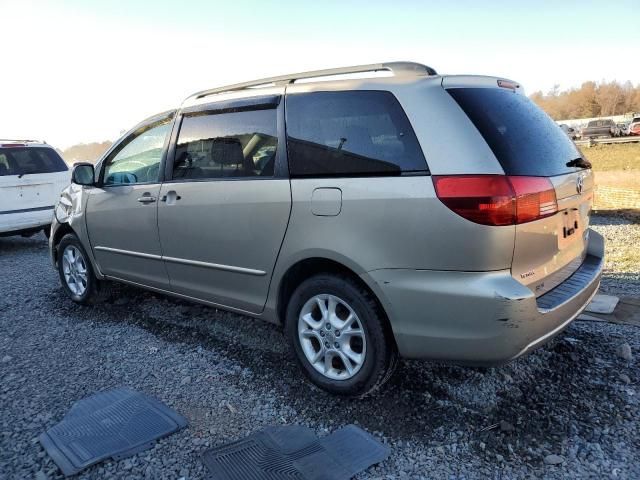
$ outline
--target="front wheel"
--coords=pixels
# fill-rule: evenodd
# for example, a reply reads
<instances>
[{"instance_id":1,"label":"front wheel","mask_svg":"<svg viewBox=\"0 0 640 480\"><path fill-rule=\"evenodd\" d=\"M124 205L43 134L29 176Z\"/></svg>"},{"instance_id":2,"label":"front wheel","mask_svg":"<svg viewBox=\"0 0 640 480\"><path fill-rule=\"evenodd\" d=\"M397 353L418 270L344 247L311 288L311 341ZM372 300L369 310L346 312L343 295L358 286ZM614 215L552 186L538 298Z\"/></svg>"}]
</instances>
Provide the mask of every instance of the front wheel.
<instances>
[{"instance_id":1,"label":"front wheel","mask_svg":"<svg viewBox=\"0 0 640 480\"><path fill-rule=\"evenodd\" d=\"M298 362L304 373L314 384L331 393L348 396L362 396L377 389L390 378L397 361L397 351L383 313L371 293L348 277L329 274L319 274L304 281L295 291L289 300L286 319L286 332Z\"/></svg>"},{"instance_id":2,"label":"front wheel","mask_svg":"<svg viewBox=\"0 0 640 480\"><path fill-rule=\"evenodd\" d=\"M61 240L57 247L58 270L61 282L66 292L73 301L82 304L92 304L103 300L108 295L108 290L106 282L101 281L96 278L91 264L84 248L78 238L73 234L67 234Z\"/></svg>"}]
</instances>

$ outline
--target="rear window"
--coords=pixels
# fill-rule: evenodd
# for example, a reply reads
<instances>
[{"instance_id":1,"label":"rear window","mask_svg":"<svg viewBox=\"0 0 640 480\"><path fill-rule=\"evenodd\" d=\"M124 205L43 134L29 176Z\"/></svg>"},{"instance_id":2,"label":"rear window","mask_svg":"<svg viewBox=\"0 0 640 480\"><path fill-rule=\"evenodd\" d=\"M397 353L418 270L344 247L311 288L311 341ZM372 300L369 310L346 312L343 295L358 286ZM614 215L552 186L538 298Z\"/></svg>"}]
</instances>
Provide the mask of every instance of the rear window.
<instances>
[{"instance_id":1,"label":"rear window","mask_svg":"<svg viewBox=\"0 0 640 480\"><path fill-rule=\"evenodd\" d=\"M476 127L492 150L507 175L552 176L575 172L582 168L568 165L587 164L573 161L583 157L578 149L550 117L526 97L506 89L492 88L456 88L447 90Z\"/></svg>"},{"instance_id":2,"label":"rear window","mask_svg":"<svg viewBox=\"0 0 640 480\"><path fill-rule=\"evenodd\" d=\"M69 170L65 163L54 149L42 147L11 147L9 148L0 148L0 176L35 174L60 172Z\"/></svg>"},{"instance_id":3,"label":"rear window","mask_svg":"<svg viewBox=\"0 0 640 480\"><path fill-rule=\"evenodd\" d=\"M413 130L404 112L392 93L380 91L347 91L343 92L319 92L295 94L287 96L286 107L287 138L290 172L293 177L326 176L398 175L405 172L426 172L427 165Z\"/></svg>"}]
</instances>

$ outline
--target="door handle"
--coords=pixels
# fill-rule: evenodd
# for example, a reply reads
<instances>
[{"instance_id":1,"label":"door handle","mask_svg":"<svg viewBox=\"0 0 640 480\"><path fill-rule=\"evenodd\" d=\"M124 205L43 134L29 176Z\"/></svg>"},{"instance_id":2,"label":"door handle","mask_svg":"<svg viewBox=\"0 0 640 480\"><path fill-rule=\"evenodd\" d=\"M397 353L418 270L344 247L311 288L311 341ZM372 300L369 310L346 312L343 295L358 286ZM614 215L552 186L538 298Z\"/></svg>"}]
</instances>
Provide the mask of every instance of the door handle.
<instances>
[{"instance_id":1,"label":"door handle","mask_svg":"<svg viewBox=\"0 0 640 480\"><path fill-rule=\"evenodd\" d=\"M156 200L157 199L149 194L147 195L143 194L143 196L137 199L137 201L144 204L151 203L155 202Z\"/></svg>"},{"instance_id":2,"label":"door handle","mask_svg":"<svg viewBox=\"0 0 640 480\"><path fill-rule=\"evenodd\" d=\"M181 199L181 196L177 195L177 193L173 190L171 190L165 195L161 198L161 201L165 202L169 205L173 204L177 201Z\"/></svg>"}]
</instances>

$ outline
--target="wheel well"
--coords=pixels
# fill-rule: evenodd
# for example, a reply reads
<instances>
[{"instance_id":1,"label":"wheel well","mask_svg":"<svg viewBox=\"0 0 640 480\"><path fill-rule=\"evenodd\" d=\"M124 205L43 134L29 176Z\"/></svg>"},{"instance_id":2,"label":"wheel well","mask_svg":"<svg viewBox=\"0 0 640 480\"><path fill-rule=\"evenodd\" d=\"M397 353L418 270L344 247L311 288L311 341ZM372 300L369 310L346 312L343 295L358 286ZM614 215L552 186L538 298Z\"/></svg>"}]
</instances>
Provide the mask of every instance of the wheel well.
<instances>
[{"instance_id":1,"label":"wheel well","mask_svg":"<svg viewBox=\"0 0 640 480\"><path fill-rule=\"evenodd\" d=\"M68 223L61 223L58 227L52 240L53 249L52 253L55 261L57 265L57 247L61 240L66 234L71 233L75 233L71 227Z\"/></svg>"},{"instance_id":2,"label":"wheel well","mask_svg":"<svg viewBox=\"0 0 640 480\"><path fill-rule=\"evenodd\" d=\"M362 279L352 270L338 262L324 258L310 258L301 261L290 267L281 280L278 294L277 311L278 317L283 325L286 317L286 309L289 299L299 284L308 278L321 273L329 273L340 274L349 277L360 286L368 291L377 303L380 310L384 316L384 321L391 339L394 339L392 331L386 311L376 295Z\"/></svg>"}]
</instances>

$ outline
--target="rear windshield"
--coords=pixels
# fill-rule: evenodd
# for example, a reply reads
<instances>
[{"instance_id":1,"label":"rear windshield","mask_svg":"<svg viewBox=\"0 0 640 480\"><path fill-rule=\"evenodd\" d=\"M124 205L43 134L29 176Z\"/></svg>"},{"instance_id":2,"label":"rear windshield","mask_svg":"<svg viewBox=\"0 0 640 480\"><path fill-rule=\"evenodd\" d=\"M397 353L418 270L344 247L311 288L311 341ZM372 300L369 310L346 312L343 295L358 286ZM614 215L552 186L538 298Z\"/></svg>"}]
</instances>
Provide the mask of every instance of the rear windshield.
<instances>
[{"instance_id":1,"label":"rear windshield","mask_svg":"<svg viewBox=\"0 0 640 480\"><path fill-rule=\"evenodd\" d=\"M447 91L464 111L482 135L502 166L506 175L552 176L575 172L589 163L577 161L582 155L570 139L554 121L524 95L517 94L508 89L494 88L454 88Z\"/></svg>"},{"instance_id":2,"label":"rear windshield","mask_svg":"<svg viewBox=\"0 0 640 480\"><path fill-rule=\"evenodd\" d=\"M0 148L0 176L19 175L49 173L67 171L68 169L65 163L55 150L51 148L41 147L10 147L8 148Z\"/></svg>"}]
</instances>

